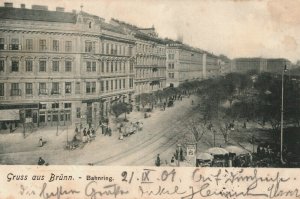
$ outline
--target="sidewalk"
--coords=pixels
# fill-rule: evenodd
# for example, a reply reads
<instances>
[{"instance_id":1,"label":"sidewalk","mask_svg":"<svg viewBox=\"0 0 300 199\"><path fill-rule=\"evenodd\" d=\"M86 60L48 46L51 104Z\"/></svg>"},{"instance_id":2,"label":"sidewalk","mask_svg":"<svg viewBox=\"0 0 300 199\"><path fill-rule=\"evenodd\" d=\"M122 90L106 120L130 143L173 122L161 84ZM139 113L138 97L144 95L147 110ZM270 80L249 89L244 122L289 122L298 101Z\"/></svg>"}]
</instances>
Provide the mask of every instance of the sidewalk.
<instances>
[{"instance_id":1,"label":"sidewalk","mask_svg":"<svg viewBox=\"0 0 300 199\"><path fill-rule=\"evenodd\" d=\"M166 127L172 126L173 122L181 119L182 111L176 112L187 108L185 107L190 107L190 103L191 98L184 98L183 101L175 101L174 107L166 108L166 110L162 111L158 108L149 113L152 117L148 118L144 118L144 112L132 112L126 116L129 121L140 121L144 123L144 130L123 140L118 139L119 134L116 125L114 116L110 117L110 126L112 129L112 136L105 136L101 134L101 129L99 128L96 133L96 139L89 143L85 144L83 148L78 148L74 150L66 150L67 139L70 141L75 134L75 127L58 126L58 136L57 134L56 126L41 128L31 133L27 133L24 139L22 128L15 132L10 134L0 134L0 164L36 164L39 157L43 157L50 165L54 164L85 165L107 158L111 157L115 154L132 149L140 143L145 142L157 134L163 136L162 140L154 143L158 145L151 146L151 148L156 148L161 141L171 139L171 138L161 135L168 133L163 131ZM164 151L161 158L169 161L174 153L176 146L171 146ZM39 147L39 139L42 137L47 142L43 147ZM140 164L153 165L152 160L149 160L149 164L142 160ZM118 165L121 163L117 161L111 163L114 165ZM124 119L124 114L119 117ZM132 163L132 165L136 165L136 163Z\"/></svg>"}]
</instances>

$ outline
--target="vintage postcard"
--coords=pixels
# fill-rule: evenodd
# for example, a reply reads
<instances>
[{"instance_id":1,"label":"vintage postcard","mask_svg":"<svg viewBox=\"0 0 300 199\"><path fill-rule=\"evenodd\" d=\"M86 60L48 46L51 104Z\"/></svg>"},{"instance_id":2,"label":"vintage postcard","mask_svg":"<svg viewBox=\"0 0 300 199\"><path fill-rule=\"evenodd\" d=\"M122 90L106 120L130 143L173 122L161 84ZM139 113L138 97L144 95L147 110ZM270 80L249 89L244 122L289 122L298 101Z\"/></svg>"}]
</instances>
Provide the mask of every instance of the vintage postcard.
<instances>
[{"instance_id":1,"label":"vintage postcard","mask_svg":"<svg viewBox=\"0 0 300 199\"><path fill-rule=\"evenodd\" d=\"M179 198L183 199L206 198L300 198L298 173L300 165L300 50L300 0L237 1L205 0L53 0L2 0L0 4L0 185L0 198L10 199L125 198Z\"/></svg>"}]
</instances>

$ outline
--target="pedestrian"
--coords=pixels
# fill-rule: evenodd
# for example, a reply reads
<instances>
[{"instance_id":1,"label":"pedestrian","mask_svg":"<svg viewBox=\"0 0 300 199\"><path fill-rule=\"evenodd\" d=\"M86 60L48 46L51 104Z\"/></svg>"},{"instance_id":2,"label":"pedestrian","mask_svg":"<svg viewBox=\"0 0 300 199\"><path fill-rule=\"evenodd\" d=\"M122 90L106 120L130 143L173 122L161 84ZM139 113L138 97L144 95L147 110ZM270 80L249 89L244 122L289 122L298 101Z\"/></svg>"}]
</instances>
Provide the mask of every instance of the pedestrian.
<instances>
[{"instance_id":1,"label":"pedestrian","mask_svg":"<svg viewBox=\"0 0 300 199\"><path fill-rule=\"evenodd\" d=\"M261 155L261 147L259 145L257 148L257 154L259 158Z\"/></svg>"},{"instance_id":2,"label":"pedestrian","mask_svg":"<svg viewBox=\"0 0 300 199\"><path fill-rule=\"evenodd\" d=\"M174 163L175 161L174 156L172 156L171 161L171 163Z\"/></svg>"},{"instance_id":3,"label":"pedestrian","mask_svg":"<svg viewBox=\"0 0 300 199\"><path fill-rule=\"evenodd\" d=\"M179 150L180 154L180 161L183 161L184 157L183 156L183 151L181 147L180 148L180 152Z\"/></svg>"},{"instance_id":4,"label":"pedestrian","mask_svg":"<svg viewBox=\"0 0 300 199\"><path fill-rule=\"evenodd\" d=\"M124 136L123 137L123 133L122 129L123 125L122 123L118 129L119 129L119 140L123 140Z\"/></svg>"},{"instance_id":5,"label":"pedestrian","mask_svg":"<svg viewBox=\"0 0 300 199\"><path fill-rule=\"evenodd\" d=\"M86 128L84 128L83 133L84 137L85 136L87 135Z\"/></svg>"},{"instance_id":6,"label":"pedestrian","mask_svg":"<svg viewBox=\"0 0 300 199\"><path fill-rule=\"evenodd\" d=\"M104 134L105 134L105 127L104 123L101 123L101 133Z\"/></svg>"},{"instance_id":7,"label":"pedestrian","mask_svg":"<svg viewBox=\"0 0 300 199\"><path fill-rule=\"evenodd\" d=\"M252 163L253 159L252 155L253 154L249 153L248 152L249 158L250 165Z\"/></svg>"},{"instance_id":8,"label":"pedestrian","mask_svg":"<svg viewBox=\"0 0 300 199\"><path fill-rule=\"evenodd\" d=\"M76 133L78 133L78 127L76 125L75 132Z\"/></svg>"},{"instance_id":9,"label":"pedestrian","mask_svg":"<svg viewBox=\"0 0 300 199\"><path fill-rule=\"evenodd\" d=\"M141 132L143 129L143 122L139 122L139 127L138 127Z\"/></svg>"},{"instance_id":10,"label":"pedestrian","mask_svg":"<svg viewBox=\"0 0 300 199\"><path fill-rule=\"evenodd\" d=\"M10 133L14 132L13 131L12 125L11 123L9 127L10 129Z\"/></svg>"},{"instance_id":11,"label":"pedestrian","mask_svg":"<svg viewBox=\"0 0 300 199\"><path fill-rule=\"evenodd\" d=\"M225 154L225 159L224 157L225 162L224 166L227 167L229 167L229 154Z\"/></svg>"},{"instance_id":12,"label":"pedestrian","mask_svg":"<svg viewBox=\"0 0 300 199\"><path fill-rule=\"evenodd\" d=\"M232 161L232 157L230 157L228 161L228 167L232 167L233 166L232 163L233 159Z\"/></svg>"},{"instance_id":13,"label":"pedestrian","mask_svg":"<svg viewBox=\"0 0 300 199\"><path fill-rule=\"evenodd\" d=\"M95 136L95 130L92 128L91 132L92 136Z\"/></svg>"},{"instance_id":14,"label":"pedestrian","mask_svg":"<svg viewBox=\"0 0 300 199\"><path fill-rule=\"evenodd\" d=\"M158 153L157 155L157 158L156 159L155 164L158 168L160 165L160 157Z\"/></svg>"},{"instance_id":15,"label":"pedestrian","mask_svg":"<svg viewBox=\"0 0 300 199\"><path fill-rule=\"evenodd\" d=\"M89 128L87 132L87 136L90 136L91 133L90 128Z\"/></svg>"},{"instance_id":16,"label":"pedestrian","mask_svg":"<svg viewBox=\"0 0 300 199\"><path fill-rule=\"evenodd\" d=\"M45 164L45 160L43 159L41 158L43 157L39 157L38 164L39 165L44 165Z\"/></svg>"},{"instance_id":17,"label":"pedestrian","mask_svg":"<svg viewBox=\"0 0 300 199\"><path fill-rule=\"evenodd\" d=\"M42 147L43 147L43 141L41 137L39 140L39 146Z\"/></svg>"},{"instance_id":18,"label":"pedestrian","mask_svg":"<svg viewBox=\"0 0 300 199\"><path fill-rule=\"evenodd\" d=\"M112 136L112 131L110 127L108 127L107 130L109 136Z\"/></svg>"}]
</instances>

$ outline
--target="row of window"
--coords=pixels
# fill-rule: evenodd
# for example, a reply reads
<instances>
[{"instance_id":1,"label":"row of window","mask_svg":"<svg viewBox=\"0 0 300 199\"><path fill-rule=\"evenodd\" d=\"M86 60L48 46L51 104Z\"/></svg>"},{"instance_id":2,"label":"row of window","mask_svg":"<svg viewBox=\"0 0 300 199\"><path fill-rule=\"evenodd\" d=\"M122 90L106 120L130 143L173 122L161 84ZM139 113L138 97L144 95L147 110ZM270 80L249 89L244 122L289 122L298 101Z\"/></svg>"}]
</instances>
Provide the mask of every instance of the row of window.
<instances>
[{"instance_id":1,"label":"row of window","mask_svg":"<svg viewBox=\"0 0 300 199\"><path fill-rule=\"evenodd\" d=\"M111 91L116 90L120 89L118 90L125 89L126 87L126 79L114 79L116 80L112 80L100 81L100 91L104 92L105 91ZM129 81L129 88L133 88L133 78L130 78Z\"/></svg>"},{"instance_id":2,"label":"row of window","mask_svg":"<svg viewBox=\"0 0 300 199\"><path fill-rule=\"evenodd\" d=\"M67 102L61 104L64 105L60 108L71 109L72 107L72 103L67 103L69 102L65 103ZM52 103L51 104L51 108L54 109L59 109L60 107L60 103L56 102ZM40 109L47 109L47 104L41 104Z\"/></svg>"},{"instance_id":3,"label":"row of window","mask_svg":"<svg viewBox=\"0 0 300 199\"><path fill-rule=\"evenodd\" d=\"M20 61L16 60L12 60L11 62L11 66L9 70L11 72L20 72ZM39 60L38 63L38 69L36 69L40 72L48 72L49 69L47 69L47 61L45 60ZM25 72L33 72L33 60L25 60ZM68 60L64 62L64 71L67 72L72 72L72 61ZM52 71L55 72L59 72L60 70L60 62L56 60L52 61ZM4 72L5 70L5 64L4 60L0 60L0 72Z\"/></svg>"},{"instance_id":4,"label":"row of window","mask_svg":"<svg viewBox=\"0 0 300 199\"><path fill-rule=\"evenodd\" d=\"M132 48L133 47L129 46L128 50L126 46L122 45L107 43L102 43L101 47L102 47L101 51L103 54L112 55L116 55L123 56L127 55L131 56L133 52L132 53Z\"/></svg>"},{"instance_id":5,"label":"row of window","mask_svg":"<svg viewBox=\"0 0 300 199\"><path fill-rule=\"evenodd\" d=\"M18 38L13 38L9 41L5 41L5 38L0 38L0 50L21 50L22 48L22 46ZM39 39L38 42L38 50L41 51L51 50L56 52L61 51L60 41L58 40L52 40L51 46L50 44L48 47L46 39ZM34 46L34 39L26 39L25 42L25 48L23 49L30 51L35 49ZM64 51L67 52L71 52L72 50L72 41L65 41L64 44Z\"/></svg>"},{"instance_id":6,"label":"row of window","mask_svg":"<svg viewBox=\"0 0 300 199\"><path fill-rule=\"evenodd\" d=\"M112 44L106 43L102 43L102 48L101 52L104 54L115 55L121 55L125 56L127 54L126 51L126 46L122 45ZM47 43L46 39L39 39L38 42L38 50L41 51L52 51L57 52L62 51L61 41L59 40L52 40L50 44L47 44ZM0 38L0 50L21 50L22 46L18 38L13 38L9 41L5 41L5 38ZM94 41L85 41L85 52L90 52L95 53L96 46L96 42ZM26 39L25 42L25 47L24 49L29 51L34 50L35 50L34 45L34 39ZM72 41L64 41L64 51L67 52L72 52ZM129 55L132 55L132 47L129 47L128 52Z\"/></svg>"},{"instance_id":7,"label":"row of window","mask_svg":"<svg viewBox=\"0 0 300 199\"><path fill-rule=\"evenodd\" d=\"M137 51L140 52L156 53L157 54L165 54L165 49L160 47L155 47L154 45L138 44L137 45Z\"/></svg>"},{"instance_id":8,"label":"row of window","mask_svg":"<svg viewBox=\"0 0 300 199\"><path fill-rule=\"evenodd\" d=\"M179 54L179 59L189 60L192 59L200 61L202 60L204 54L200 53L196 53L188 51L181 51Z\"/></svg>"},{"instance_id":9,"label":"row of window","mask_svg":"<svg viewBox=\"0 0 300 199\"><path fill-rule=\"evenodd\" d=\"M165 59L149 58L138 57L136 58L137 64L138 65L154 65L152 64L161 65L165 65Z\"/></svg>"},{"instance_id":10,"label":"row of window","mask_svg":"<svg viewBox=\"0 0 300 199\"><path fill-rule=\"evenodd\" d=\"M105 61L101 62L101 66L100 71L103 73L111 73L115 72L124 73L126 72L126 66L125 62L114 62L108 61L104 62ZM97 62L95 61L86 61L86 71L89 72L96 72L97 64ZM129 68L129 72L132 73L134 69L134 63L132 62L130 62Z\"/></svg>"},{"instance_id":11,"label":"row of window","mask_svg":"<svg viewBox=\"0 0 300 199\"><path fill-rule=\"evenodd\" d=\"M165 77L165 69L138 69L140 70L136 70L136 78L140 78L155 77Z\"/></svg>"},{"instance_id":12,"label":"row of window","mask_svg":"<svg viewBox=\"0 0 300 199\"><path fill-rule=\"evenodd\" d=\"M126 69L125 62L112 62L106 61L108 62L101 62L101 72L104 73L121 72L125 73ZM96 72L97 64L97 62L93 61L86 61L86 71L89 72ZM48 69L47 68L47 61L45 60L39 60L38 65L38 69L36 69L40 72L46 72L50 70ZM11 67L9 71L14 72L20 72L20 61L16 60L12 60L11 65ZM29 59L25 61L25 72L33 72L33 60ZM61 72L60 65L61 62L57 60L53 60L52 63L52 72ZM64 71L67 72L71 72L72 70L72 61L68 60L64 62ZM5 70L5 62L4 60L0 60L0 72L4 72ZM130 62L129 69L130 73L132 73L134 68L134 66L133 62Z\"/></svg>"},{"instance_id":13,"label":"row of window","mask_svg":"<svg viewBox=\"0 0 300 199\"><path fill-rule=\"evenodd\" d=\"M38 83L38 94L41 95L58 95L62 93L63 92L66 94L71 94L72 92L72 82L65 82L64 84L64 88L62 91L60 88L60 83L58 82L52 82L51 85L51 90L47 89L47 83L45 82L42 82ZM104 92L105 91L124 89L126 88L126 79L116 79L114 80L106 80L100 81L100 91ZM10 96L20 96L22 95L21 91L22 91L20 84L21 83L11 83L10 86L11 90L10 91ZM92 81L90 82L86 82L85 85L85 93L90 94L96 93L96 81ZM33 83L25 83L25 95L33 95ZM1 97L5 96L5 90L4 83L0 83L0 95ZM75 94L80 94L80 82L76 82L75 85ZM133 78L130 78L128 82L129 82L129 88L133 88Z\"/></svg>"}]
</instances>

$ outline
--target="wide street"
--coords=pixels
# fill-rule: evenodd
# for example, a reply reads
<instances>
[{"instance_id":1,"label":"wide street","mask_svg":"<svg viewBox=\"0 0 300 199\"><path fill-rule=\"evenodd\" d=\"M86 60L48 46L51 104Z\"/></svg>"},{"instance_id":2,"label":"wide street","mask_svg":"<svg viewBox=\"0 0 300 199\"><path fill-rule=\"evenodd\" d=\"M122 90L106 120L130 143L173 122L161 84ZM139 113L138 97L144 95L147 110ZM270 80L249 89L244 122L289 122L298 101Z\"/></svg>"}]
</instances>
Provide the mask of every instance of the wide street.
<instances>
[{"instance_id":1,"label":"wide street","mask_svg":"<svg viewBox=\"0 0 300 199\"><path fill-rule=\"evenodd\" d=\"M65 149L67 137L70 141L74 134L74 127L59 127L59 136L56 135L56 127L48 128L42 128L35 132L28 134L24 140L23 133L1 134L0 145L0 164L37 164L38 158L42 157L45 161L51 165L85 165L89 164L98 165L146 165L153 166L157 154L160 154L162 165L170 162L170 160L176 149L177 144L182 142L187 131L185 124L197 113L191 103L192 97L190 98L183 98L183 101L176 101L174 107L168 108L164 111L157 109L152 113L150 118L144 119L142 112L134 112L128 115L129 120L136 120L138 117L144 124L143 130L121 140L118 139L118 133L116 127L112 125L113 134L111 137L102 135L99 129L95 140L81 147L74 150L69 150ZM42 147L38 147L38 141L41 136L47 143ZM204 143L202 147L206 148Z\"/></svg>"}]
</instances>

